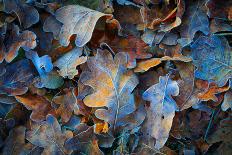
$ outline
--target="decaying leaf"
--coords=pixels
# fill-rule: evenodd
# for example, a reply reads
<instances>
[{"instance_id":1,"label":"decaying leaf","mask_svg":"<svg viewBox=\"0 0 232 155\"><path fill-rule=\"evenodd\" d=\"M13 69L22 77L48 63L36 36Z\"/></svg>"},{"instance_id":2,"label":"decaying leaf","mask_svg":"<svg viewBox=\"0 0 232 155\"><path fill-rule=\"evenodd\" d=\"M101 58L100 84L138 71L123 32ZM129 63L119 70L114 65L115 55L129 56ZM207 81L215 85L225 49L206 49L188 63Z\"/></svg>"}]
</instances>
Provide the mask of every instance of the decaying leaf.
<instances>
[{"instance_id":1,"label":"decaying leaf","mask_svg":"<svg viewBox=\"0 0 232 155\"><path fill-rule=\"evenodd\" d=\"M56 96L53 98L53 102L54 102L59 105L60 105L58 109L56 110L57 114L61 116L63 122L68 122L70 119L74 110L74 107L76 103L77 105L77 100L75 95L74 93L74 89L69 89L71 90L64 90L66 91L64 95Z\"/></svg>"},{"instance_id":2,"label":"decaying leaf","mask_svg":"<svg viewBox=\"0 0 232 155\"><path fill-rule=\"evenodd\" d=\"M24 59L11 64L8 64L5 68L5 73L4 71L2 75L0 75L0 94L6 94L10 96L19 95L21 95L27 92L29 83L31 82L35 75L32 69L28 60Z\"/></svg>"},{"instance_id":3,"label":"decaying leaf","mask_svg":"<svg viewBox=\"0 0 232 155\"><path fill-rule=\"evenodd\" d=\"M28 110L32 110L32 112L30 116L31 119L36 122L40 122L44 120L45 120L47 114L55 114L55 112L51 105L51 104L45 97L31 94L29 93L27 93L27 94L19 96L15 96L16 100L24 105Z\"/></svg>"},{"instance_id":4,"label":"decaying leaf","mask_svg":"<svg viewBox=\"0 0 232 155\"><path fill-rule=\"evenodd\" d=\"M125 53L119 53L114 56L114 59L109 52L105 51L101 51L99 50L96 56L91 58L87 61L89 69L92 71L88 72L83 72L81 75L81 82L93 88L95 92L89 95L84 98L84 102L87 106L92 107L99 107L101 108L96 110L95 115L99 118L110 124L110 132L115 132L120 126L125 126L133 120L128 120L128 122L123 121L127 115L132 114L136 109L134 101L134 96L132 92L138 83L138 80L136 76L132 71L128 71L126 68L127 61ZM102 108L107 106L107 109Z\"/></svg>"},{"instance_id":5,"label":"decaying leaf","mask_svg":"<svg viewBox=\"0 0 232 155\"><path fill-rule=\"evenodd\" d=\"M232 77L232 61L231 55L232 55L230 46L229 46L227 41L224 37L220 37L216 36L212 35L214 36L207 37L203 36L199 38L191 45L192 53L193 64L197 67L195 74L196 77L204 80L208 80L210 82L215 82L220 88L220 86L224 86L228 80L228 79Z\"/></svg>"},{"instance_id":6,"label":"decaying leaf","mask_svg":"<svg viewBox=\"0 0 232 155\"><path fill-rule=\"evenodd\" d=\"M56 11L55 15L56 19L62 23L63 24L60 31L59 36L59 40L61 45L66 46L68 46L70 37L74 34L76 34L76 38L75 42L78 47L82 47L90 40L95 26L97 21L102 17L104 16L109 19L112 19L112 15L108 14L105 14L82 6L76 5L69 5L61 8Z\"/></svg>"},{"instance_id":7,"label":"decaying leaf","mask_svg":"<svg viewBox=\"0 0 232 155\"><path fill-rule=\"evenodd\" d=\"M232 92L230 91L228 91L224 96L224 100L221 106L221 108L224 112L225 111L230 108L232 111Z\"/></svg>"},{"instance_id":8,"label":"decaying leaf","mask_svg":"<svg viewBox=\"0 0 232 155\"><path fill-rule=\"evenodd\" d=\"M81 154L96 155L103 155L103 152L99 149L98 145L98 141L93 131L93 127L90 127L86 130L82 131L72 138L67 140L65 143L65 148L67 148L69 150L76 150L77 152L77 154Z\"/></svg>"},{"instance_id":9,"label":"decaying leaf","mask_svg":"<svg viewBox=\"0 0 232 155\"><path fill-rule=\"evenodd\" d=\"M87 61L87 57L85 56L81 56L82 54L83 49L81 48L74 48L74 49L67 53L57 60L54 64L54 66L57 66L60 70L58 71L60 75L64 77L68 77L69 79L73 79L75 75L79 74L78 73L78 70L75 68L79 65L86 62Z\"/></svg>"},{"instance_id":10,"label":"decaying leaf","mask_svg":"<svg viewBox=\"0 0 232 155\"><path fill-rule=\"evenodd\" d=\"M180 27L181 39L178 39L178 42L183 46L185 46L192 42L196 32L199 31L203 32L205 35L209 34L209 21L207 17L207 15L204 11L203 6L204 8L204 1L197 0L199 1L195 1L189 4L189 7L186 8L186 10L184 18L182 20L183 23Z\"/></svg>"},{"instance_id":11,"label":"decaying leaf","mask_svg":"<svg viewBox=\"0 0 232 155\"><path fill-rule=\"evenodd\" d=\"M36 37L35 33L34 33L30 31L26 30L21 33L19 31L19 27L15 25L14 25L8 38L5 44L6 52L2 51L0 51L1 54L2 52L4 56L1 57L0 62L2 62L5 57L5 59L7 62L11 62L18 54L18 52L21 46L25 51L28 51L35 48L37 44L36 43Z\"/></svg>"},{"instance_id":12,"label":"decaying leaf","mask_svg":"<svg viewBox=\"0 0 232 155\"><path fill-rule=\"evenodd\" d=\"M151 102L149 107L147 110L148 115L147 113L148 124L147 129L149 130L149 134L156 139L155 148L158 149L162 148L166 142L168 138L170 129L171 129L173 117L175 116L175 111L178 111L178 108L175 102L172 98L171 96L177 96L179 93L179 88L177 82L170 79L169 75L162 77L159 78L159 83L152 86L146 90L143 94L143 99Z\"/></svg>"},{"instance_id":13,"label":"decaying leaf","mask_svg":"<svg viewBox=\"0 0 232 155\"><path fill-rule=\"evenodd\" d=\"M15 13L19 19L20 24L25 28L28 28L39 21L39 14L37 10L33 7L24 3L20 3L22 2L19 0L3 0L4 2L4 10L8 13Z\"/></svg>"},{"instance_id":14,"label":"decaying leaf","mask_svg":"<svg viewBox=\"0 0 232 155\"><path fill-rule=\"evenodd\" d=\"M63 154L68 154L68 152L64 147L65 139L66 141L69 137L70 139L70 135L63 133L62 133L60 125L55 117L51 115L47 115L46 120L36 127L31 131L27 131L26 134L26 139L33 144L37 146L45 148L42 154L48 154L52 155Z\"/></svg>"}]
</instances>

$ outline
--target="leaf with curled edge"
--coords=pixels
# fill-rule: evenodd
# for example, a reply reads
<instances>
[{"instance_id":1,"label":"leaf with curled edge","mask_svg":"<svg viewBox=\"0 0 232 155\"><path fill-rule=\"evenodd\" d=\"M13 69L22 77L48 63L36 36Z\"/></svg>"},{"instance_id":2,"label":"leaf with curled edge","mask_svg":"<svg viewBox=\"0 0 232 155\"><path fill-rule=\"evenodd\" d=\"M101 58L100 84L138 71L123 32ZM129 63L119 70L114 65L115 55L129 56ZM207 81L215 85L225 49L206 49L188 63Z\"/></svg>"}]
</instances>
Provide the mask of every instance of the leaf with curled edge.
<instances>
[{"instance_id":1,"label":"leaf with curled edge","mask_svg":"<svg viewBox=\"0 0 232 155\"><path fill-rule=\"evenodd\" d=\"M111 19L114 17L110 14L105 14L82 6L76 5L69 5L58 9L55 13L55 16L57 20L63 24L60 31L59 36L59 40L61 45L64 46L68 46L70 42L69 40L72 35L76 33L76 37L75 44L79 47L83 47L91 38L94 28L96 24L99 19L100 18L104 16L109 19Z\"/></svg>"},{"instance_id":2,"label":"leaf with curled edge","mask_svg":"<svg viewBox=\"0 0 232 155\"><path fill-rule=\"evenodd\" d=\"M60 125L55 117L49 114L50 115L47 115L46 119L47 120L42 122L31 130L26 132L26 139L34 145L37 146L44 148L44 150L42 154L56 155L65 154L69 154L69 150L68 152L64 147L64 144L67 139L72 137L72 134L67 133L63 133Z\"/></svg>"},{"instance_id":3,"label":"leaf with curled edge","mask_svg":"<svg viewBox=\"0 0 232 155\"><path fill-rule=\"evenodd\" d=\"M12 64L6 65L5 70L5 72L1 75L0 76L0 94L6 94L10 96L19 95L21 95L27 92L29 83L33 80L35 72L34 74L34 72L30 66L30 64L28 60L24 59L21 60L16 62Z\"/></svg>"},{"instance_id":4,"label":"leaf with curled edge","mask_svg":"<svg viewBox=\"0 0 232 155\"><path fill-rule=\"evenodd\" d=\"M225 93L224 98L224 100L221 106L221 109L224 111L228 110L230 108L232 111L232 92L230 89L229 91Z\"/></svg>"},{"instance_id":5,"label":"leaf with curled edge","mask_svg":"<svg viewBox=\"0 0 232 155\"><path fill-rule=\"evenodd\" d=\"M127 125L131 122L133 125L133 117L127 121L123 120L128 118L126 117L134 113L136 109L134 96L132 92L137 85L138 84L138 80L135 74L131 71L126 69L127 59L127 54L119 52L113 58L109 51L101 51L99 50L96 56L88 59L87 63L90 70L90 72L82 72L80 79L83 84L91 87L95 90L93 93L85 97L83 101L87 106L92 107L100 107L95 112L96 117L109 123L110 127L109 129L111 134L117 133L120 127ZM124 130L128 129L125 126ZM107 106L107 109L103 108Z\"/></svg>"},{"instance_id":6,"label":"leaf with curled edge","mask_svg":"<svg viewBox=\"0 0 232 155\"><path fill-rule=\"evenodd\" d=\"M19 28L17 25L13 25L13 26L8 37L5 38L5 51L3 55L2 57L1 55L0 61L1 63L4 59L8 62L11 62L18 54L18 52L21 47L26 51L28 51L35 48L37 46L36 39L36 34L33 32L26 30L21 33L20 34Z\"/></svg>"},{"instance_id":7,"label":"leaf with curled edge","mask_svg":"<svg viewBox=\"0 0 232 155\"><path fill-rule=\"evenodd\" d=\"M99 149L98 142L96 135L95 136L93 127L84 127L87 128L87 129L83 131L80 130L79 133L72 138L68 139L65 143L65 148L69 150L75 150L77 154L99 155L103 155L103 152Z\"/></svg>"},{"instance_id":8,"label":"leaf with curled edge","mask_svg":"<svg viewBox=\"0 0 232 155\"><path fill-rule=\"evenodd\" d=\"M52 70L53 69L53 65L50 56L46 55L45 55L41 57L38 56L37 52L31 50L25 53L26 57L32 61L39 74L40 77L36 83L35 82L36 87L40 88L45 87L51 89L55 89L59 87L63 84L63 80L62 77L59 76L58 73Z\"/></svg>"},{"instance_id":9,"label":"leaf with curled edge","mask_svg":"<svg viewBox=\"0 0 232 155\"><path fill-rule=\"evenodd\" d=\"M63 91L66 92L62 95L56 96L53 98L53 102L59 105L60 105L58 109L56 110L57 114L61 116L62 120L62 122L63 122L67 123L70 119L74 110L74 108L77 103L77 99L74 93L74 89L68 89Z\"/></svg>"},{"instance_id":10,"label":"leaf with curled edge","mask_svg":"<svg viewBox=\"0 0 232 155\"><path fill-rule=\"evenodd\" d=\"M59 40L59 35L62 25L63 24L59 22L55 17L51 15L52 16L47 17L43 25L43 30L46 32L52 32L53 34L54 39Z\"/></svg>"},{"instance_id":11,"label":"leaf with curled edge","mask_svg":"<svg viewBox=\"0 0 232 155\"><path fill-rule=\"evenodd\" d=\"M182 19L182 23L180 27L180 31L181 37L178 41L182 46L185 46L192 42L196 32L200 31L204 33L205 35L209 34L209 21L206 13L205 13L203 8L205 3L202 1L198 0L191 3L189 3L188 8L187 6L186 11Z\"/></svg>"},{"instance_id":12,"label":"leaf with curled edge","mask_svg":"<svg viewBox=\"0 0 232 155\"><path fill-rule=\"evenodd\" d=\"M196 78L198 78L209 81L210 82L214 82L220 87L224 86L227 82L232 76L232 55L231 48L228 43L226 39L227 38L212 35L208 37L204 36L203 36L197 39L191 46L192 53L191 56L193 60L193 64L197 67L197 69L195 73Z\"/></svg>"},{"instance_id":13,"label":"leaf with curled edge","mask_svg":"<svg viewBox=\"0 0 232 155\"><path fill-rule=\"evenodd\" d=\"M69 52L65 54L54 63L54 66L57 66L60 70L58 71L60 75L64 77L68 77L69 79L73 79L75 75L79 74L78 73L78 70L76 68L77 66L86 62L87 61L87 57L85 56L81 56L82 54L83 48L79 48L77 47L75 48Z\"/></svg>"},{"instance_id":14,"label":"leaf with curled edge","mask_svg":"<svg viewBox=\"0 0 232 155\"><path fill-rule=\"evenodd\" d=\"M211 100L215 102L219 101L218 100L217 96L215 95L218 94L228 91L230 88L230 86L228 85L222 86L224 87L219 87L214 83L210 83L209 86L209 88L203 92L198 94L198 98L202 101L207 101Z\"/></svg>"},{"instance_id":15,"label":"leaf with curled edge","mask_svg":"<svg viewBox=\"0 0 232 155\"><path fill-rule=\"evenodd\" d=\"M17 16L21 25L24 27L22 28L28 28L32 26L32 25L37 23L38 21L39 23L39 14L37 10L33 7L27 4L23 3L19 0L3 0L4 4L4 11L8 13L15 13Z\"/></svg>"},{"instance_id":16,"label":"leaf with curled edge","mask_svg":"<svg viewBox=\"0 0 232 155\"><path fill-rule=\"evenodd\" d=\"M49 114L56 114L54 109L52 108L51 104L44 96L34 95L30 93L28 93L23 95L17 96L15 96L16 100L24 105L28 110L32 110L32 112L30 116L31 120L35 121L36 122L40 122L46 119L46 115Z\"/></svg>"},{"instance_id":17,"label":"leaf with curled edge","mask_svg":"<svg viewBox=\"0 0 232 155\"><path fill-rule=\"evenodd\" d=\"M147 109L147 122L148 120L147 128L149 135L156 139L155 149L159 149L163 147L167 140L169 136L169 134L172 124L173 119L175 115L175 111L178 111L178 108L176 104L174 99L170 96L177 96L179 93L179 89L178 85L176 81L172 81L169 77L169 75L165 75L167 76L160 76L159 81L159 83L152 86L145 91L142 96L144 100L149 101L151 102L150 106Z\"/></svg>"}]
</instances>

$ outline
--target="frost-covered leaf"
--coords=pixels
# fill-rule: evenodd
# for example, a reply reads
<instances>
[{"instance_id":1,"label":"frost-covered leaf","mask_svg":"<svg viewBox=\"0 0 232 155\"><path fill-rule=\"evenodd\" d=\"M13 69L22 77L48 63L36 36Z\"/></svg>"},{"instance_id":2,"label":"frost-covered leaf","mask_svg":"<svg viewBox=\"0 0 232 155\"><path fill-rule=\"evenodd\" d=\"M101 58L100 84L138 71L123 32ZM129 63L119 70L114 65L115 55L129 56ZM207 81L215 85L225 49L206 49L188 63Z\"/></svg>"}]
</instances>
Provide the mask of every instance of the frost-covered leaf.
<instances>
[{"instance_id":1,"label":"frost-covered leaf","mask_svg":"<svg viewBox=\"0 0 232 155\"><path fill-rule=\"evenodd\" d=\"M17 96L15 96L16 100L24 105L28 110L32 110L32 112L30 116L31 119L36 122L40 122L44 120L45 120L47 114L55 114L55 112L51 105L51 104L45 97L37 95L33 95L33 94L28 93L23 95Z\"/></svg>"},{"instance_id":2,"label":"frost-covered leaf","mask_svg":"<svg viewBox=\"0 0 232 155\"><path fill-rule=\"evenodd\" d=\"M15 13L19 19L20 24L25 28L27 28L31 27L31 26L39 21L39 14L37 10L33 7L27 4L21 2L21 0L4 0L4 11L6 11L8 13Z\"/></svg>"},{"instance_id":3,"label":"frost-covered leaf","mask_svg":"<svg viewBox=\"0 0 232 155\"><path fill-rule=\"evenodd\" d=\"M47 87L45 88L55 89L59 87L63 84L63 79L55 72L57 71L52 71L53 67L53 65L51 59L48 55L45 55L41 57L38 56L37 52L33 51L30 51L26 53L26 57L32 61L39 74L40 77L37 82L36 85L38 88Z\"/></svg>"},{"instance_id":4,"label":"frost-covered leaf","mask_svg":"<svg viewBox=\"0 0 232 155\"><path fill-rule=\"evenodd\" d=\"M197 67L195 74L196 77L204 80L208 80L210 82L215 82L220 88L220 86L224 86L228 80L232 77L232 55L231 48L225 38L212 35L208 37L204 36L203 36L199 38L191 45L192 53L193 64Z\"/></svg>"},{"instance_id":5,"label":"frost-covered leaf","mask_svg":"<svg viewBox=\"0 0 232 155\"><path fill-rule=\"evenodd\" d=\"M232 111L232 91L231 90L229 91L226 93L225 92L224 99L224 100L221 106L221 109L224 111L228 110L230 108Z\"/></svg>"},{"instance_id":6,"label":"frost-covered leaf","mask_svg":"<svg viewBox=\"0 0 232 155\"><path fill-rule=\"evenodd\" d=\"M81 56L82 54L83 49L78 47L76 48L75 48L69 52L65 54L54 63L54 66L57 66L60 70L58 71L60 75L64 77L68 77L69 79L73 79L75 75L78 75L78 70L75 68L79 65L86 62L87 61L87 57L85 56Z\"/></svg>"},{"instance_id":7,"label":"frost-covered leaf","mask_svg":"<svg viewBox=\"0 0 232 155\"><path fill-rule=\"evenodd\" d=\"M162 148L166 142L169 136L169 134L172 124L173 118L175 115L175 111L178 111L178 108L175 102L171 96L177 96L179 93L179 89L178 85L176 81L172 81L169 77L169 75L165 76L161 76L159 79L159 83L152 86L146 90L143 94L143 99L151 102L149 107L147 110L147 114L148 124L147 129L149 130L149 134L156 139L155 148L158 149Z\"/></svg>"},{"instance_id":8,"label":"frost-covered leaf","mask_svg":"<svg viewBox=\"0 0 232 155\"><path fill-rule=\"evenodd\" d=\"M76 38L75 42L78 47L82 47L83 46L90 40L95 26L100 17L106 16L106 17L111 19L113 15L108 14L108 15L82 6L76 5L69 5L61 8L56 11L55 15L56 19L62 23L63 24L60 31L59 36L59 38L60 44L64 46L68 46L70 37L74 34L76 34Z\"/></svg>"},{"instance_id":9,"label":"frost-covered leaf","mask_svg":"<svg viewBox=\"0 0 232 155\"><path fill-rule=\"evenodd\" d=\"M37 146L45 148L42 154L57 155L69 154L68 153L68 151L64 148L64 144L67 139L71 137L70 136L65 134L66 133L62 133L60 125L55 117L51 115L47 115L46 119L47 120L43 122L30 131L26 132L26 139L33 144Z\"/></svg>"},{"instance_id":10,"label":"frost-covered leaf","mask_svg":"<svg viewBox=\"0 0 232 155\"><path fill-rule=\"evenodd\" d=\"M136 76L133 72L126 69L127 58L125 53L119 53L114 56L114 59L109 52L105 51L98 51L97 56L90 58L87 62L89 69L90 67L90 72L83 72L81 75L81 81L82 83L91 87L94 89L94 92L84 98L84 102L87 106L92 107L100 107L95 111L95 115L99 118L110 124L110 131L114 133L119 128L123 126L130 125L131 121L133 121L133 118L128 120L129 121L124 121L128 115L133 113L136 109L134 96L132 92L138 83L138 80ZM107 109L103 108L107 106ZM126 130L126 127L123 129Z\"/></svg>"},{"instance_id":11,"label":"frost-covered leaf","mask_svg":"<svg viewBox=\"0 0 232 155\"><path fill-rule=\"evenodd\" d=\"M88 127L87 130L82 131L72 138L67 140L65 143L65 148L69 150L76 150L76 153L79 154L97 155L103 155L103 152L99 149L98 145L98 141L95 135L94 134L93 127Z\"/></svg>"},{"instance_id":12,"label":"frost-covered leaf","mask_svg":"<svg viewBox=\"0 0 232 155\"><path fill-rule=\"evenodd\" d=\"M26 30L21 32L20 34L19 27L15 25L13 25L12 29L8 37L6 38L5 39L5 53L4 51L0 51L0 53L3 53L3 55L0 60L1 63L4 59L8 62L11 62L18 54L18 52L21 46L25 51L28 51L35 48L37 44L36 41L36 34L33 32Z\"/></svg>"},{"instance_id":13,"label":"frost-covered leaf","mask_svg":"<svg viewBox=\"0 0 232 155\"><path fill-rule=\"evenodd\" d=\"M196 32L200 31L204 33L206 36L209 32L209 21L206 13L205 13L203 8L205 3L202 1L198 0L191 3L190 1L189 5L190 6L186 8L186 11L184 16L182 20L183 23L182 24L180 27L181 38L177 41L183 46L185 46L192 42Z\"/></svg>"},{"instance_id":14,"label":"frost-covered leaf","mask_svg":"<svg viewBox=\"0 0 232 155\"><path fill-rule=\"evenodd\" d=\"M77 103L77 99L74 93L74 89L68 89L70 90L65 90L65 91L64 95L55 96L53 99L53 102L59 105L60 105L58 109L56 110L57 114L61 116L62 120L62 122L68 122L70 119L74 110L74 107Z\"/></svg>"},{"instance_id":15,"label":"frost-covered leaf","mask_svg":"<svg viewBox=\"0 0 232 155\"><path fill-rule=\"evenodd\" d=\"M16 62L12 64L8 64L5 68L5 70L4 74L0 75L0 94L6 94L10 96L17 95L21 95L27 92L29 83L31 82L34 77L34 73L32 69L28 60L24 59L21 60Z\"/></svg>"}]
</instances>

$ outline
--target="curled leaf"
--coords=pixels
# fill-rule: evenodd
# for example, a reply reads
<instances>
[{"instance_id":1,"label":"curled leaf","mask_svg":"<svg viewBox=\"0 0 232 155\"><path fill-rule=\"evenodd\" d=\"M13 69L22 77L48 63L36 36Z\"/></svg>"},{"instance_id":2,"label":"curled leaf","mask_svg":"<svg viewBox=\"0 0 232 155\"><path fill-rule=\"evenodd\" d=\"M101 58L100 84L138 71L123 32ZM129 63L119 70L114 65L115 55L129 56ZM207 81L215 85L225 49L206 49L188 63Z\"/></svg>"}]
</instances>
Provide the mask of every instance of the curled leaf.
<instances>
[{"instance_id":1,"label":"curled leaf","mask_svg":"<svg viewBox=\"0 0 232 155\"><path fill-rule=\"evenodd\" d=\"M224 112L225 111L230 108L232 111L232 92L231 91L227 91L229 92L225 93L224 98L224 100L221 106L221 108Z\"/></svg>"},{"instance_id":2,"label":"curled leaf","mask_svg":"<svg viewBox=\"0 0 232 155\"><path fill-rule=\"evenodd\" d=\"M63 24L60 31L59 36L59 40L61 45L66 46L68 46L70 37L74 34L76 34L76 38L75 42L78 47L82 47L83 46L90 40L95 26L97 21L102 17L104 16L107 18L112 19L112 15L108 14L105 14L82 6L76 5L69 5L61 8L56 11L55 16L57 20Z\"/></svg>"},{"instance_id":3,"label":"curled leaf","mask_svg":"<svg viewBox=\"0 0 232 155\"><path fill-rule=\"evenodd\" d=\"M19 0L4 0L4 10L8 13L15 13L19 19L20 24L25 28L27 28L31 27L31 26L39 21L39 14L37 10L33 7L24 3L23 3Z\"/></svg>"}]
</instances>

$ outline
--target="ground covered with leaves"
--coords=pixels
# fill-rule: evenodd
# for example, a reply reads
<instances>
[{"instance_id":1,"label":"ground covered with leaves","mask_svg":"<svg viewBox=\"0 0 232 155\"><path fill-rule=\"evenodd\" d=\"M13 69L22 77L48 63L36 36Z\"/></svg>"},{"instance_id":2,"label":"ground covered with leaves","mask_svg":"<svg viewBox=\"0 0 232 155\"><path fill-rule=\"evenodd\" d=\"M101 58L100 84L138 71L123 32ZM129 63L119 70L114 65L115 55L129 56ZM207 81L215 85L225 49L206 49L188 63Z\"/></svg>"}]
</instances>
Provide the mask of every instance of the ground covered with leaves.
<instances>
[{"instance_id":1,"label":"ground covered with leaves","mask_svg":"<svg viewBox=\"0 0 232 155\"><path fill-rule=\"evenodd\" d=\"M232 93L231 89L232 67L232 0L226 0L0 0L0 154L7 155L104 155L141 155L164 154L173 155L181 154L188 155L201 154L232 155Z\"/></svg>"}]
</instances>

